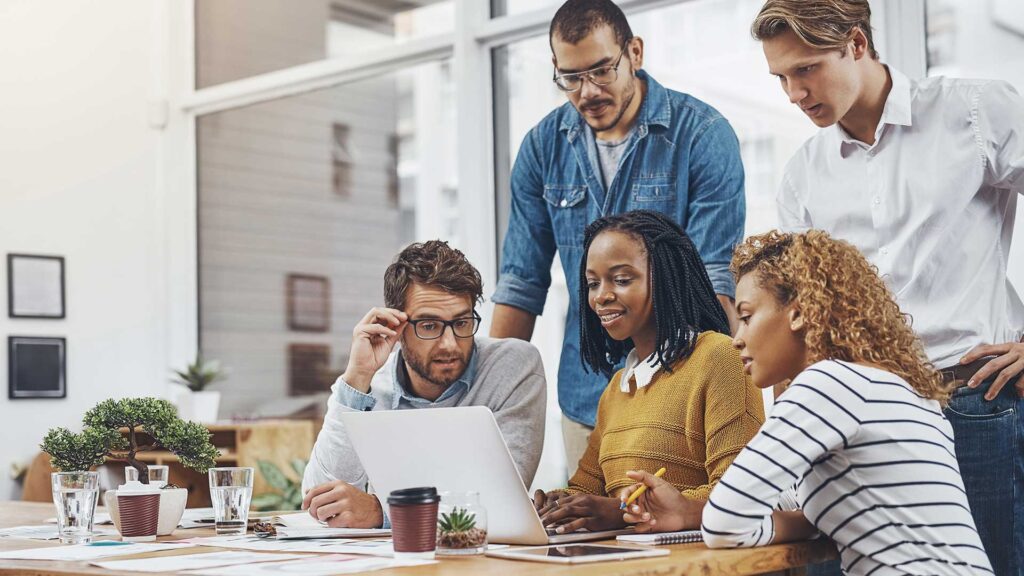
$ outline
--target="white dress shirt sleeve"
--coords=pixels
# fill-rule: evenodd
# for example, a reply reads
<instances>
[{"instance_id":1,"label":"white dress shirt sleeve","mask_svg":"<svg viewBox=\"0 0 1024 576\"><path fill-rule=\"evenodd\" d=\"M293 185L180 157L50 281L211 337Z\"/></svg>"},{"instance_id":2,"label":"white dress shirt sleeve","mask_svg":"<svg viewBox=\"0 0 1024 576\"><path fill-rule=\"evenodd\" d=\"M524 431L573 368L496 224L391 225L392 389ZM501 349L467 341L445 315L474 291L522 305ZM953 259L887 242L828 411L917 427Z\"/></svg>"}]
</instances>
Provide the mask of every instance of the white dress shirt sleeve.
<instances>
[{"instance_id":1,"label":"white dress shirt sleeve","mask_svg":"<svg viewBox=\"0 0 1024 576\"><path fill-rule=\"evenodd\" d=\"M807 212L802 205L797 196L795 187L792 183L789 172L789 167L784 174L776 202L779 228L784 232L802 232L810 229L811 225L807 216Z\"/></svg>"},{"instance_id":2,"label":"white dress shirt sleeve","mask_svg":"<svg viewBox=\"0 0 1024 576\"><path fill-rule=\"evenodd\" d=\"M977 133L985 162L985 175L986 183L997 188L1009 189L1024 194L1024 100L1010 84L1000 81L991 81L981 90L978 99L976 111Z\"/></svg>"}]
</instances>

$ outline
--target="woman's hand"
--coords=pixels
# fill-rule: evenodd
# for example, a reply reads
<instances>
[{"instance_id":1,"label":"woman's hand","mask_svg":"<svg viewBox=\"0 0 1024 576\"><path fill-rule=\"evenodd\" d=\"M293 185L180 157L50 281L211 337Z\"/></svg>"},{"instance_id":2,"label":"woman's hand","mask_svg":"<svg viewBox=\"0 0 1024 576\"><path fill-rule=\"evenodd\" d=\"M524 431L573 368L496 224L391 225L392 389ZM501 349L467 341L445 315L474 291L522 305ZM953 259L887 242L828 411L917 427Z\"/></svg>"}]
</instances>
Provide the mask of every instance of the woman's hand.
<instances>
[{"instance_id":1,"label":"woman's hand","mask_svg":"<svg viewBox=\"0 0 1024 576\"><path fill-rule=\"evenodd\" d=\"M624 503L630 494L641 485L646 485L647 489L626 511L623 517L624 522L634 524L637 532L668 532L700 528L702 512L705 502L684 496L671 484L652 474L640 471L629 471L627 476L641 483L631 486L628 493L620 499Z\"/></svg>"},{"instance_id":2,"label":"woman's hand","mask_svg":"<svg viewBox=\"0 0 1024 576\"><path fill-rule=\"evenodd\" d=\"M543 517L547 512L553 509L558 498L567 497L568 493L565 489L553 490L545 493L544 491L538 489L534 495L533 502L539 516Z\"/></svg>"},{"instance_id":3,"label":"woman's hand","mask_svg":"<svg viewBox=\"0 0 1024 576\"><path fill-rule=\"evenodd\" d=\"M542 523L547 527L556 526L556 533L568 533L583 529L590 531L596 531L617 529L625 526L620 508L620 499L586 494L564 495L547 504L541 518Z\"/></svg>"}]
</instances>

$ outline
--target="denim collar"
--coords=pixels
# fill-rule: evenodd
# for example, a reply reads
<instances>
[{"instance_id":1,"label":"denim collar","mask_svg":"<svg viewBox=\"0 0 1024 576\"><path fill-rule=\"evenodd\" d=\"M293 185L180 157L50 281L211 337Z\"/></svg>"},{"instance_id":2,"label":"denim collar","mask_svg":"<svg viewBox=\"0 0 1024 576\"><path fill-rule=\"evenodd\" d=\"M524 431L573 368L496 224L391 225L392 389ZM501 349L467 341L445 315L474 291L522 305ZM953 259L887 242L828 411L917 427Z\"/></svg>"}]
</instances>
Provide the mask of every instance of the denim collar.
<instances>
[{"instance_id":1,"label":"denim collar","mask_svg":"<svg viewBox=\"0 0 1024 576\"><path fill-rule=\"evenodd\" d=\"M470 354L470 358L466 368L462 375L447 388L436 400L432 402L414 395L408 387L404 358L400 347L395 357L395 361L392 367L392 380L394 387L394 392L392 396L392 409L398 409L400 402L403 398L412 403L431 404L443 401L459 392L463 386L467 392L471 388L477 372L477 345L474 337L474 343Z\"/></svg>"},{"instance_id":2,"label":"denim collar","mask_svg":"<svg viewBox=\"0 0 1024 576\"><path fill-rule=\"evenodd\" d=\"M650 125L658 125L666 128L670 126L672 118L671 106L667 89L651 77L644 69L636 71L636 76L646 83L646 92L635 120L635 124L638 133L641 137L646 135ZM572 143L584 130L585 122L582 116L571 103L567 103L562 115L560 130L566 132L568 140Z\"/></svg>"}]
</instances>

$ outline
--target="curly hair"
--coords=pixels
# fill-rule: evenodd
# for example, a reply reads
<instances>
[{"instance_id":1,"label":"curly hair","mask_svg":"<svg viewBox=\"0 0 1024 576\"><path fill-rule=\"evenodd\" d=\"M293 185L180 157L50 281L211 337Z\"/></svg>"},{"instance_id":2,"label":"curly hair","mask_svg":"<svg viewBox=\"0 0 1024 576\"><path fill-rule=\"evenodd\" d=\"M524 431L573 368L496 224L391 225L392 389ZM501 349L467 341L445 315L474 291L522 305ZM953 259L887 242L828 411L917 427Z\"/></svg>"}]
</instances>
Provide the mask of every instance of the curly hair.
<instances>
[{"instance_id":1,"label":"curly hair","mask_svg":"<svg viewBox=\"0 0 1024 576\"><path fill-rule=\"evenodd\" d=\"M456 295L469 297L474 303L482 301L483 285L481 275L460 250L451 247L447 242L439 240L432 240L425 242L411 244L400 252L384 274L384 293L386 307L404 309L408 290L414 283L437 288Z\"/></svg>"},{"instance_id":2,"label":"curly hair","mask_svg":"<svg viewBox=\"0 0 1024 576\"><path fill-rule=\"evenodd\" d=\"M695 347L698 335L707 330L729 335L729 325L696 247L680 226L662 213L646 210L637 210L595 220L584 230L584 248L580 268L580 311L581 357L584 367L610 375L613 368L634 346L631 339L622 342L614 340L601 325L598 316L589 306L588 282L586 277L587 255L594 239L603 232L620 231L638 240L646 251L652 295L652 315L656 329L656 364L671 373L671 365L678 360L689 357Z\"/></svg>"},{"instance_id":3,"label":"curly hair","mask_svg":"<svg viewBox=\"0 0 1024 576\"><path fill-rule=\"evenodd\" d=\"M770 292L780 304L795 302L806 321L805 341L809 363L830 359L877 365L902 378L923 396L946 404L950 392L940 375L926 359L922 345L912 329L910 316L901 312L890 290L879 276L878 271L852 244L830 237L826 232L815 230L797 234L774 231L749 237L735 249L730 268L737 281L748 273L756 273L757 284Z\"/></svg>"}]
</instances>

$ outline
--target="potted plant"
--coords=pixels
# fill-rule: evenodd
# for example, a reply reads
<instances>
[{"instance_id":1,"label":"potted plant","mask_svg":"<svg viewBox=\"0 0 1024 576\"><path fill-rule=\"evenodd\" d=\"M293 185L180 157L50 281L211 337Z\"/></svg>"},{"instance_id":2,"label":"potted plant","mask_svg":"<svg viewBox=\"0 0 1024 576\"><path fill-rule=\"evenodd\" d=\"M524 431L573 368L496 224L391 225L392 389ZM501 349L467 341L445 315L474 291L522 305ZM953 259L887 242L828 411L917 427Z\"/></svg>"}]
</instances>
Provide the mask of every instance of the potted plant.
<instances>
[{"instance_id":1,"label":"potted plant","mask_svg":"<svg viewBox=\"0 0 1024 576\"><path fill-rule=\"evenodd\" d=\"M296 510L300 509L303 498L301 487L301 482L307 461L302 459L293 459L289 464L299 480L296 480L286 475L275 463L260 459L257 463L258 468L265 480L277 492L269 492L253 496L251 502L251 506L254 510L263 511L273 511Z\"/></svg>"},{"instance_id":2,"label":"potted plant","mask_svg":"<svg viewBox=\"0 0 1024 576\"><path fill-rule=\"evenodd\" d=\"M54 467L63 470L86 470L107 461L121 461L136 469L140 483L149 484L149 467L138 459L139 453L160 448L165 449L176 455L183 466L201 472L213 466L219 453L210 441L210 432L200 423L183 421L169 402L152 397L102 401L83 416L84 430L77 434L63 427L51 429L39 447L50 455ZM167 485L161 492L159 529L158 535L170 534L178 523L184 510L188 490ZM116 525L120 527L117 509L117 499L111 496L115 492L111 490L104 495L104 500ZM122 434L121 429L126 429L126 435Z\"/></svg>"},{"instance_id":3,"label":"potted plant","mask_svg":"<svg viewBox=\"0 0 1024 576\"><path fill-rule=\"evenodd\" d=\"M220 399L220 392L205 390L210 384L224 379L225 375L217 361L207 361L203 359L202 354L198 354L195 361L187 366L185 370L175 370L176 378L171 381L188 388L192 392L178 399L179 409L183 416L204 423L211 423L217 421Z\"/></svg>"}]
</instances>

